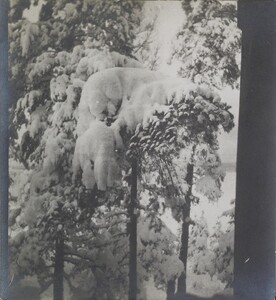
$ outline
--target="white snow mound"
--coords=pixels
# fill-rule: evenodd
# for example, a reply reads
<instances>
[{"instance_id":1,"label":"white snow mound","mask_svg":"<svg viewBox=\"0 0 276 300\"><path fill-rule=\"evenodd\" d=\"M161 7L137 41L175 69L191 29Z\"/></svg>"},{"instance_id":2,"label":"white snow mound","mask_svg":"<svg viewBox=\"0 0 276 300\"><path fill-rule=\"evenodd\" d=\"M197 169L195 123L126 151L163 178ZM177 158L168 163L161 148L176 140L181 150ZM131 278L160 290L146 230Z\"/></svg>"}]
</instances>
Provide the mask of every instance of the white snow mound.
<instances>
[{"instance_id":1,"label":"white snow mound","mask_svg":"<svg viewBox=\"0 0 276 300\"><path fill-rule=\"evenodd\" d=\"M102 120L107 116L114 116L119 108L121 107L123 102L130 98L140 86L150 82L160 80L165 77L160 73L137 68L110 68L96 73L89 77L89 78L85 84L83 89L79 106L79 115L77 129L78 137L89 127L90 122L95 119Z\"/></svg>"},{"instance_id":2,"label":"white snow mound","mask_svg":"<svg viewBox=\"0 0 276 300\"><path fill-rule=\"evenodd\" d=\"M79 171L82 170L82 181L85 187L89 189L92 189L96 183L99 190L106 190L106 187L111 187L119 176L119 170L115 156L115 141L114 134L111 128L107 126L102 122L94 120L84 134L79 137L77 141L73 161L73 168L74 176L76 176Z\"/></svg>"}]
</instances>

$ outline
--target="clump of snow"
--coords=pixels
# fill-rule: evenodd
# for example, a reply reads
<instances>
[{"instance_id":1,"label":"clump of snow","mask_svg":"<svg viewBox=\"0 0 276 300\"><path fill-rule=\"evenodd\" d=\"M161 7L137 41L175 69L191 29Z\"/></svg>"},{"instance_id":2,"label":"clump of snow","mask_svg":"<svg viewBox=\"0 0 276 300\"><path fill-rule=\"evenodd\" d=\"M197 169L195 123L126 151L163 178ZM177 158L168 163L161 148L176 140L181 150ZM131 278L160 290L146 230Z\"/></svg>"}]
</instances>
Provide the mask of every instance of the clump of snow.
<instances>
[{"instance_id":1,"label":"clump of snow","mask_svg":"<svg viewBox=\"0 0 276 300\"><path fill-rule=\"evenodd\" d=\"M46 141L45 150L45 158L43 164L43 169L47 174L51 174L55 171L57 166L65 151L64 144L66 137L64 133L61 133L57 135L55 139L51 139L51 138Z\"/></svg>"},{"instance_id":2,"label":"clump of snow","mask_svg":"<svg viewBox=\"0 0 276 300\"><path fill-rule=\"evenodd\" d=\"M31 43L34 42L35 37L39 34L39 27L37 24L28 22L25 26L21 34L21 41L20 39L22 50L22 56L27 56Z\"/></svg>"},{"instance_id":3,"label":"clump of snow","mask_svg":"<svg viewBox=\"0 0 276 300\"><path fill-rule=\"evenodd\" d=\"M33 138L42 130L46 128L46 115L45 108L41 106L39 106L30 116L30 123L27 128L27 129L29 132L31 138Z\"/></svg>"},{"instance_id":4,"label":"clump of snow","mask_svg":"<svg viewBox=\"0 0 276 300\"><path fill-rule=\"evenodd\" d=\"M114 134L111 128L107 126L102 122L94 120L84 134L79 137L76 144L73 162L73 170L75 177L80 170L82 171L82 181L86 188L92 189L96 183L99 190L106 190L106 187L111 187L118 178L119 170L116 160L115 153L115 141Z\"/></svg>"},{"instance_id":5,"label":"clump of snow","mask_svg":"<svg viewBox=\"0 0 276 300\"><path fill-rule=\"evenodd\" d=\"M79 62L76 70L76 74L81 78L86 78L91 75L97 72L116 67L127 67L140 68L144 67L140 63L133 59L128 58L125 56L115 52L110 52L106 49L99 51L95 49L87 49L85 52L86 55Z\"/></svg>"},{"instance_id":6,"label":"clump of snow","mask_svg":"<svg viewBox=\"0 0 276 300\"><path fill-rule=\"evenodd\" d=\"M85 51L84 48L80 45L78 45L74 47L71 55L71 64L73 64L73 65L79 62L81 58L85 55Z\"/></svg>"},{"instance_id":7,"label":"clump of snow","mask_svg":"<svg viewBox=\"0 0 276 300\"><path fill-rule=\"evenodd\" d=\"M52 78L51 82L50 83L50 89L51 99L55 101L64 101L66 97L66 90L69 82L69 78L66 74L62 74L62 75Z\"/></svg>"},{"instance_id":8,"label":"clump of snow","mask_svg":"<svg viewBox=\"0 0 276 300\"><path fill-rule=\"evenodd\" d=\"M64 8L64 10L67 21L68 23L68 19L72 20L72 19L76 18L78 13L77 12L77 5L72 3L67 3Z\"/></svg>"},{"instance_id":9,"label":"clump of snow","mask_svg":"<svg viewBox=\"0 0 276 300\"><path fill-rule=\"evenodd\" d=\"M60 51L62 52L58 52L55 58L56 61L58 65L61 65L59 66L66 67L69 63L70 65L70 53L69 53L65 51Z\"/></svg>"},{"instance_id":10,"label":"clump of snow","mask_svg":"<svg viewBox=\"0 0 276 300\"><path fill-rule=\"evenodd\" d=\"M175 79L165 79L161 77L157 80L153 80L152 82L143 84L133 91L130 100L123 103L121 107L119 115L117 120L112 126L115 131L119 132L121 127L126 126L129 131L133 132L138 124L142 123L145 128L151 119L152 120L154 112L158 111L160 110L164 112L166 110L167 106L166 106L173 95L177 95L179 99L183 94L185 89L190 90L194 85L190 82L184 79L177 78Z\"/></svg>"},{"instance_id":11,"label":"clump of snow","mask_svg":"<svg viewBox=\"0 0 276 300\"><path fill-rule=\"evenodd\" d=\"M31 91L25 95L25 97L18 100L17 105L17 110L23 110L27 108L29 110L31 110L34 104L36 104L41 98L42 93L41 92L40 90L33 90Z\"/></svg>"},{"instance_id":12,"label":"clump of snow","mask_svg":"<svg viewBox=\"0 0 276 300\"><path fill-rule=\"evenodd\" d=\"M205 195L210 199L215 200L220 198L221 196L221 192L219 188L217 183L217 179L209 175L206 175L197 180L196 185L196 191L201 194Z\"/></svg>"},{"instance_id":13,"label":"clump of snow","mask_svg":"<svg viewBox=\"0 0 276 300\"><path fill-rule=\"evenodd\" d=\"M35 63L32 64L32 67L30 72L28 76L31 81L33 81L37 78L35 77L40 77L42 76L50 70L55 64L56 63L55 58L55 54L51 52L45 52L38 57L37 56Z\"/></svg>"},{"instance_id":14,"label":"clump of snow","mask_svg":"<svg viewBox=\"0 0 276 300\"><path fill-rule=\"evenodd\" d=\"M26 232L22 230L17 233L15 235L12 240L12 244L15 246L20 246L22 243L26 235Z\"/></svg>"},{"instance_id":15,"label":"clump of snow","mask_svg":"<svg viewBox=\"0 0 276 300\"><path fill-rule=\"evenodd\" d=\"M91 76L85 84L83 89L79 107L79 113L77 133L80 135L89 127L89 122L95 119L103 120L105 116L114 116L117 110L121 107L122 103L126 103L128 101L122 101L130 98L140 86L149 82L162 79L164 76L159 73L137 68L112 68L97 73Z\"/></svg>"}]
</instances>

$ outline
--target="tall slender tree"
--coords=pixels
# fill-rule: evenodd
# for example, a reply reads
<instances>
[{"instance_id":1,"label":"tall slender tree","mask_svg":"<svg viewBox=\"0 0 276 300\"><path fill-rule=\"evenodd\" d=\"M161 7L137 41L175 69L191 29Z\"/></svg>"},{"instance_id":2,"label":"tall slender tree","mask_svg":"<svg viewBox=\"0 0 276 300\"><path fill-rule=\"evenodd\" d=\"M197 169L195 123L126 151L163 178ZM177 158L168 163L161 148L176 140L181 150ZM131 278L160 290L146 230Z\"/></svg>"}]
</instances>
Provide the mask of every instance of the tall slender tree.
<instances>
[{"instance_id":1,"label":"tall slender tree","mask_svg":"<svg viewBox=\"0 0 276 300\"><path fill-rule=\"evenodd\" d=\"M227 131L231 130L233 126L233 117L229 111L229 107L218 100L215 95L208 94L209 103L205 99L207 90L197 90L181 94L183 98L178 95L183 102L179 100L172 101L167 108L156 109L154 113L156 117L146 125L141 126L132 139L131 146L133 150L140 149L145 155L147 164L146 165L147 173L151 170L159 170L159 179L152 185L146 184L146 188L152 190L166 198L166 205L171 207L174 217L182 222L180 258L186 268L187 263L190 219L190 209L191 203L198 201L193 192L193 186L198 192L203 194L213 201L219 198L221 194L220 190L221 182L224 176L220 166L221 163L217 153L218 145L217 136L220 127ZM178 281L178 294L186 294L186 272L183 272ZM149 158L152 163L148 163ZM167 145L167 141L171 142Z\"/></svg>"},{"instance_id":2,"label":"tall slender tree","mask_svg":"<svg viewBox=\"0 0 276 300\"><path fill-rule=\"evenodd\" d=\"M235 5L215 0L201 1L203 0L190 1L182 0L182 7L186 15L186 21L177 35L177 39L173 43L172 62L176 61L181 64L178 69L178 73L181 77L190 78L193 82L200 83L206 83L219 90L227 86L234 88L239 87L240 67L240 54L241 44L240 31L237 26L237 13ZM184 279L178 286L180 290L182 285L185 291L185 286ZM187 253L182 249L182 254ZM186 232L188 228L183 228Z\"/></svg>"}]
</instances>

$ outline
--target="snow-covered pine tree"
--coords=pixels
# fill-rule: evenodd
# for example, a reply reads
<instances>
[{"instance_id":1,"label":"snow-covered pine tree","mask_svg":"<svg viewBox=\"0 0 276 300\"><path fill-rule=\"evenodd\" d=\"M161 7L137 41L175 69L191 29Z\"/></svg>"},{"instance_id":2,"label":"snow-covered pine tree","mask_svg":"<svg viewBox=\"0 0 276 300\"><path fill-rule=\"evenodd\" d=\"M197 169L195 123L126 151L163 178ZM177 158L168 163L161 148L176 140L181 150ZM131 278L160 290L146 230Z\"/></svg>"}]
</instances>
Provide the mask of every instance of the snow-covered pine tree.
<instances>
[{"instance_id":1,"label":"snow-covered pine tree","mask_svg":"<svg viewBox=\"0 0 276 300\"><path fill-rule=\"evenodd\" d=\"M130 56L134 48L133 42L135 38L135 31L140 23L140 12L142 8L142 1L130 0L121 0L109 2L105 2L98 0L91 0L79 1L71 0L67 1L59 0L50 0L42 4L40 11L38 20L33 22L25 18L23 13L25 9L38 5L38 1L23 0L21 1L11 1L9 13L9 38L10 42L9 47L10 67L11 103L14 103L27 92L33 89L32 82L28 75L32 68L32 63L34 59L43 53L47 56L47 53L52 54L62 51L71 51L76 45L80 45L84 43L88 37L92 40L94 47L100 49L105 46L111 51L115 51ZM48 69L42 78L37 79L38 86L47 85L51 77L51 68Z\"/></svg>"},{"instance_id":2,"label":"snow-covered pine tree","mask_svg":"<svg viewBox=\"0 0 276 300\"><path fill-rule=\"evenodd\" d=\"M234 207L231 208L230 210L224 211L218 219L213 229L213 233L209 234L207 223L203 214L200 218L196 218L190 232L190 239L189 258L193 272L198 275L208 274L212 278L214 277L221 282L225 289L232 288L233 286L233 272L234 250ZM234 200L230 204L234 206Z\"/></svg>"},{"instance_id":3,"label":"snow-covered pine tree","mask_svg":"<svg viewBox=\"0 0 276 300\"><path fill-rule=\"evenodd\" d=\"M240 65L240 53L241 47L240 32L237 26L236 8L234 3L215 0L210 0L206 1L200 0L191 1L187 0L182 0L182 7L186 15L186 20L181 31L177 34L177 38L173 43L173 49L171 62L181 63L177 73L182 77L188 78L197 83L206 83L212 86L216 89L222 89L228 86L235 88L239 87Z\"/></svg>"},{"instance_id":4,"label":"snow-covered pine tree","mask_svg":"<svg viewBox=\"0 0 276 300\"><path fill-rule=\"evenodd\" d=\"M68 177L62 179L63 183L61 185L58 169L62 167L64 172L68 171L71 147L74 143L74 110L77 106L82 84L90 74L108 67L128 65L134 67L135 62L129 63L126 58L107 51L103 54L99 53L95 50L88 54L89 48L106 46L110 49L117 49L112 43L121 40L108 32L110 28L114 28L114 17L102 26L107 28L108 36L105 35L105 29L95 29L96 25L84 24L82 28L77 28L73 23L78 19L76 6L61 2L47 3L42 8L38 22L33 24L26 20L21 20L23 10L15 16L14 11L18 8L17 3L12 3L10 31L11 41L10 55L11 63L15 68L11 74L11 82L18 82L17 77L21 77L21 83L27 78L23 88L15 88L22 97L18 102L13 115L12 124L15 134L12 140L12 157L22 162L31 171L35 169L24 191L20 196L24 201L17 203L18 209L22 215L18 217L15 227L20 223L19 234L27 230L31 238L25 239L24 243L14 249L15 256L20 255L18 251L21 247L26 249L33 244L39 245L38 240L44 233L37 229L32 220L25 220L36 215L39 227L52 226L60 231L69 230L72 219L78 219L81 213L73 200L86 198L81 190L79 194L67 187ZM127 11L127 16L120 26L128 25L125 29L129 31L124 35L130 40L134 37L128 23L134 28L134 24L139 22L139 18L135 13L135 9L139 9L141 5L132 1L121 3ZM70 51L73 46L82 42L81 34L75 34L76 37L73 42L71 33L81 29L86 35L90 27L92 38L86 42L84 48L82 45L76 46ZM46 274L39 274L39 281L43 291L51 282L51 271ZM94 9L102 9L107 12L106 4L91 0L85 13L91 14L91 4ZM30 265L22 263L24 267L15 271L24 274L35 274L39 264L33 264L33 272L27 270ZM41 247L43 253L51 252L55 245L45 235L48 245ZM53 176L57 178L49 184L54 186L49 193L45 192L49 182L43 180ZM37 193L35 200L34 213L31 207L34 202L29 199L32 192ZM67 29L64 25L64 15L71 20ZM64 197L73 205L63 207ZM122 53L126 51L128 43L122 43L125 50L119 49ZM28 70L24 73L19 74L15 70ZM22 261L33 260L27 255ZM116 15L125 9L115 9ZM65 253L68 249L65 244L65 252L64 261L68 260ZM61 214L65 216L63 221L58 219ZM97 56L97 62L93 61L92 55ZM59 185L58 198L56 194L57 184ZM35 187L31 192L29 182ZM66 273L64 275L69 283L69 278ZM57 162L63 159L62 166ZM39 189L34 192L37 185L39 185ZM58 158L53 156L59 152ZM45 218L43 222L39 222L41 218ZM13 241L13 235L11 235L11 245ZM46 269L51 269L51 263ZM114 10L112 5L107 7ZM47 216L43 216L48 209ZM119 1L114 6L120 5ZM39 207L42 202L44 207ZM73 236L72 231L69 238ZM45 263L49 262L47 257ZM82 13L82 18L86 19ZM70 43L65 42L70 39ZM45 157L41 156L43 152ZM111 25L107 23L111 21Z\"/></svg>"},{"instance_id":5,"label":"snow-covered pine tree","mask_svg":"<svg viewBox=\"0 0 276 300\"><path fill-rule=\"evenodd\" d=\"M104 191L113 185L115 180L118 179L118 166L115 149L124 150L133 131L143 117L144 107L139 105L143 98L138 94L134 100L138 110L135 119L126 112L132 99L142 86L149 82L157 80L164 77L163 75L143 69L123 68L113 68L98 73L90 77L84 86L79 107L79 115L77 127L78 135L73 163L74 169L74 176L81 172L81 178L84 185L92 190L95 186L99 189ZM129 299L137 299L137 213L138 209L137 204L137 163L135 158L129 161L131 168L131 193L128 205L129 223L128 227L129 239ZM120 131L121 129L122 115L132 118L132 125L124 129L126 133L124 142ZM120 158L122 163L125 161L123 150Z\"/></svg>"},{"instance_id":6,"label":"snow-covered pine tree","mask_svg":"<svg viewBox=\"0 0 276 300\"><path fill-rule=\"evenodd\" d=\"M230 203L233 207L228 210L223 212L218 221L215 228L216 229L212 236L210 237L211 239L210 247L212 252L211 264L209 264L209 269L207 268L208 272L216 274L218 279L223 283L224 283L226 288L233 288L233 280L234 258L234 205L235 201L234 200Z\"/></svg>"},{"instance_id":7,"label":"snow-covered pine tree","mask_svg":"<svg viewBox=\"0 0 276 300\"><path fill-rule=\"evenodd\" d=\"M181 77L188 78L197 83L207 83L219 89L229 85L235 89L239 84L238 80L240 75L240 49L241 51L240 31L237 26L236 8L234 4L217 0L182 0L182 6L186 14L186 20L181 31L177 34L177 38L173 45L172 61L175 60L182 64L179 68L178 72Z\"/></svg>"},{"instance_id":8,"label":"snow-covered pine tree","mask_svg":"<svg viewBox=\"0 0 276 300\"><path fill-rule=\"evenodd\" d=\"M26 167L32 169L36 172L40 169L42 177L50 172L58 182L61 171L55 172L54 167L66 169L74 139L72 128L74 121L73 112L77 105L83 81L92 73L107 67L122 66L127 62L127 58L113 52L106 51L106 61L101 61L104 55L95 49L93 55L86 53L93 47L99 49L103 47L112 50L116 49L129 55L132 50L132 41L135 36L133 32L135 26L139 24L139 11L142 3L133 1L117 1L111 5L100 1L69 2L59 1L49 1L43 4L38 22L34 23L22 18L23 11L31 4L26 0L24 6L21 1L11 3L10 16L10 83L14 87L10 90L17 92L12 96L15 103L19 95L21 97L12 116L11 129L15 134L12 138L11 149L12 157L24 163ZM62 165L55 165L58 161L52 162L51 158L59 160L62 156L64 160ZM99 54L96 66L91 61L91 56ZM44 195L40 200L47 200L49 204L53 199ZM65 186L60 186L59 195L64 195ZM87 46L77 45L83 43L90 36ZM46 156L54 154L50 152L55 151L59 158ZM78 66L80 58L87 56ZM69 179L68 174L61 181L65 181ZM31 181L39 181L39 177L31 179ZM43 194L44 191L39 189L38 193ZM98 21L95 16L102 16ZM46 157L40 157L43 152ZM23 86L16 86L20 82ZM30 189L27 197L29 201ZM47 209L47 204L42 208ZM31 5L37 5L36 1ZM67 195L71 192L67 189ZM65 17L68 22L64 23ZM51 249L53 244L49 243ZM73 50L68 52L63 50ZM44 182L47 187L48 182ZM26 223L22 226L26 228Z\"/></svg>"},{"instance_id":9,"label":"snow-covered pine tree","mask_svg":"<svg viewBox=\"0 0 276 300\"><path fill-rule=\"evenodd\" d=\"M182 263L178 257L177 247L178 243L177 238L161 220L153 209L146 208L144 213L141 213L138 224L138 262L141 266L138 265L138 272L139 276L148 281L153 277L154 283L157 288L165 290L168 282L174 280L180 275L184 268Z\"/></svg>"},{"instance_id":10,"label":"snow-covered pine tree","mask_svg":"<svg viewBox=\"0 0 276 300\"><path fill-rule=\"evenodd\" d=\"M99 204L97 196L76 185L72 187L72 158L75 145L77 108L83 84L89 75L104 69L116 66L140 66L137 62L115 52L101 51L91 48L91 43L87 42L84 46L75 46L72 52L62 51L50 56L51 65L54 74L48 88L49 94L46 100L42 98L40 91L32 91L26 94L24 98L19 100L15 112L16 116L23 115L27 125L21 124L20 131L21 138L15 142L20 150L19 158L31 172L30 181L24 192L19 196L24 198L22 214L23 219L22 230L28 229L28 234L33 237L25 240L21 250L14 252L17 256L32 244L31 240L37 241L44 236L48 247L43 246L40 250L47 256L46 261L50 258L48 253L54 252L55 245L52 241L56 239L64 242L64 261L72 264L73 260L69 255L67 244L72 243L73 247L77 247L74 237L84 230L85 213L88 219ZM30 76L43 76L42 70L49 61L49 55L41 55L34 64ZM46 229L51 233L47 238L44 234ZM45 282L45 277L41 279L41 287ZM76 229L73 224L77 223L80 228ZM51 272L48 272L48 279L51 280ZM29 274L28 269L20 273ZM107 287L98 291L108 291ZM69 281L69 275L64 274ZM104 212L100 215L104 219ZM47 269L52 268L51 264ZM35 269L32 274L36 274Z\"/></svg>"},{"instance_id":11,"label":"snow-covered pine tree","mask_svg":"<svg viewBox=\"0 0 276 300\"><path fill-rule=\"evenodd\" d=\"M207 221L205 217L203 211L200 217L196 217L193 221L193 225L190 230L188 257L192 262L192 269L195 274L204 274L210 272L211 277L215 274L211 273L210 265L211 263L211 251L208 246L209 231L208 228Z\"/></svg>"},{"instance_id":12,"label":"snow-covered pine tree","mask_svg":"<svg viewBox=\"0 0 276 300\"><path fill-rule=\"evenodd\" d=\"M224 175L220 167L221 163L217 152L218 148L217 136L220 130L230 131L234 125L232 115L229 111L230 107L220 101L219 97L207 88L194 86L184 81L179 80L178 89L172 87L172 83L167 85L167 90L163 90L163 97L171 93L165 106L166 100L161 98L161 94L155 94L157 86L160 93L160 82L153 83L145 88L152 102L155 96L162 105L156 105L151 108L147 108L148 114L144 116L143 123L137 127L135 134L131 139L129 149L130 155L142 155L141 164L144 172L149 174L158 171L159 175L154 182L145 182L145 188L154 193L156 198L161 195L165 198L165 205L170 207L175 218L182 221L182 229L180 258L186 268L187 261L190 218L190 204L199 199L193 195L193 185L199 193L203 194L210 200L216 200L221 196L220 188ZM178 293L186 293L186 275L184 271L178 282Z\"/></svg>"},{"instance_id":13,"label":"snow-covered pine tree","mask_svg":"<svg viewBox=\"0 0 276 300\"><path fill-rule=\"evenodd\" d=\"M116 169L114 161L114 144L119 148L128 150L127 154L130 160L138 160L139 174L144 160L146 173L158 170L165 177L160 179L162 192L173 211L176 218L183 220L183 228L184 254L180 256L182 262L186 265L188 246L189 209L192 202L195 198L192 193L192 184L212 201L220 197L220 185L223 175L219 167L220 161L217 152L218 148L217 135L221 128L226 131L230 131L233 126L233 117L229 110L229 106L221 102L219 97L205 86L197 86L186 80L165 78L157 73L144 70L124 69L119 68L105 71L90 77L84 87L80 105L82 107L78 125L80 132L74 156L75 173L82 169L82 181L89 185L96 185L102 190L112 183L112 175ZM105 135L101 134L95 145L95 133L107 131ZM111 126L105 125L106 120L114 118ZM187 170L187 166L192 166L191 171L178 174ZM107 86L113 86L112 93L108 91ZM152 166L155 158L155 170ZM104 82L103 87L98 82ZM187 180L187 173L189 173L189 180Z\"/></svg>"}]
</instances>

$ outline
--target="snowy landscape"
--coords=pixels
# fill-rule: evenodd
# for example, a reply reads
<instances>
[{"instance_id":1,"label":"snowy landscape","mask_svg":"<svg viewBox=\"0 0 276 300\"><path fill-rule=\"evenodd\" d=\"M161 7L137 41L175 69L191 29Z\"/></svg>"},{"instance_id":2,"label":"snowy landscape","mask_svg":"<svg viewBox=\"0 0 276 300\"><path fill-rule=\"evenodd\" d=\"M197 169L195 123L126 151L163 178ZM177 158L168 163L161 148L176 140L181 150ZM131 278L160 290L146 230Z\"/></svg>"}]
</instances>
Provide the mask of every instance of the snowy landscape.
<instances>
[{"instance_id":1,"label":"snowy landscape","mask_svg":"<svg viewBox=\"0 0 276 300\"><path fill-rule=\"evenodd\" d=\"M19 0L10 2L9 21L9 45L11 98L10 109L10 152L9 167L10 181L9 220L10 300L40 299L45 300L111 300L115 299L146 300L203 299L191 298L187 295L217 299L232 295L233 281L234 221L237 133L240 68L240 33L236 23L236 6L230 1L209 0L153 1L117 0L112 1L90 0L79 1L71 0Z\"/></svg>"}]
</instances>

